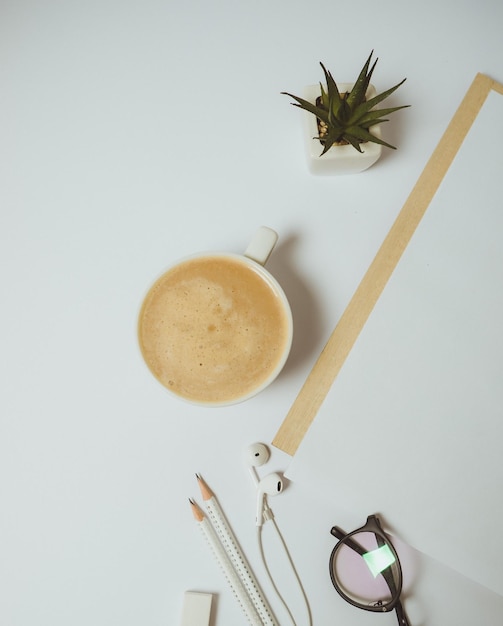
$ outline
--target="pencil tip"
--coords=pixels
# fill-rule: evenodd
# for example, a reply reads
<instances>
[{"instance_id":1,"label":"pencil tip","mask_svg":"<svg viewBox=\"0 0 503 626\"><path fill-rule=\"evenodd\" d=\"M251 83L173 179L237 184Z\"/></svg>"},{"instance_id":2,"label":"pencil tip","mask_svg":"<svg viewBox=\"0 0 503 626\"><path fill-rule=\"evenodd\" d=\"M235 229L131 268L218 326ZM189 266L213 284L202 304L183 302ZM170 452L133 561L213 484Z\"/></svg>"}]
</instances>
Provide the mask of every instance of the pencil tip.
<instances>
[{"instance_id":1,"label":"pencil tip","mask_svg":"<svg viewBox=\"0 0 503 626\"><path fill-rule=\"evenodd\" d=\"M205 501L211 499L214 495L212 491L202 477L198 474L196 474L200 489L202 496Z\"/></svg>"},{"instance_id":2,"label":"pencil tip","mask_svg":"<svg viewBox=\"0 0 503 626\"><path fill-rule=\"evenodd\" d=\"M198 521L202 521L204 519L204 515L202 511L195 501L191 498L189 498L189 500L194 518Z\"/></svg>"}]
</instances>

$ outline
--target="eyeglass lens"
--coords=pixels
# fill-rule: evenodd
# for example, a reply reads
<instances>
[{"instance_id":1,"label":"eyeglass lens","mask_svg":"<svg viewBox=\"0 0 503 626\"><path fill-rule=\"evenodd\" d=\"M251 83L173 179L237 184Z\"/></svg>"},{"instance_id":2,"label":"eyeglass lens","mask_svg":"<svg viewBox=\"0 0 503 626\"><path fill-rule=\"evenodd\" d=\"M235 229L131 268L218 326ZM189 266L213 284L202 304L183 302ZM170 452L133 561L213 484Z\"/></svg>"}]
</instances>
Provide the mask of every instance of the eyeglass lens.
<instances>
[{"instance_id":1,"label":"eyeglass lens","mask_svg":"<svg viewBox=\"0 0 503 626\"><path fill-rule=\"evenodd\" d=\"M371 532L362 532L353 535L341 541L332 562L332 573L341 591L354 602L362 606L377 606L390 603L399 581L399 570L395 558L388 545ZM390 584L390 576L394 584Z\"/></svg>"}]
</instances>

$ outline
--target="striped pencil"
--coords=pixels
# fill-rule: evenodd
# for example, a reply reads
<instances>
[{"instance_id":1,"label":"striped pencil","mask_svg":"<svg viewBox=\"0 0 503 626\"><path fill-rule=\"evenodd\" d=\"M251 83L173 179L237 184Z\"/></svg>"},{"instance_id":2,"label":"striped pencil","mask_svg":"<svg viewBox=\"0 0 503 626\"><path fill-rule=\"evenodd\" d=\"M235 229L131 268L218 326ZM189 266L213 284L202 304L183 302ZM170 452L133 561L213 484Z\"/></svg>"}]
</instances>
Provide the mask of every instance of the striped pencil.
<instances>
[{"instance_id":1,"label":"striped pencil","mask_svg":"<svg viewBox=\"0 0 503 626\"><path fill-rule=\"evenodd\" d=\"M259 584L237 540L231 527L226 518L214 493L200 475L196 474L203 499L211 522L243 585L247 591L252 602L261 619L261 623L265 626L279 626L275 618L271 608L261 589Z\"/></svg>"},{"instance_id":2,"label":"striped pencil","mask_svg":"<svg viewBox=\"0 0 503 626\"><path fill-rule=\"evenodd\" d=\"M200 507L191 499L189 499L193 515L198 525L206 539L213 553L223 572L234 595L252 626L262 626L262 622L246 590L236 572L229 557L226 552L210 522Z\"/></svg>"}]
</instances>

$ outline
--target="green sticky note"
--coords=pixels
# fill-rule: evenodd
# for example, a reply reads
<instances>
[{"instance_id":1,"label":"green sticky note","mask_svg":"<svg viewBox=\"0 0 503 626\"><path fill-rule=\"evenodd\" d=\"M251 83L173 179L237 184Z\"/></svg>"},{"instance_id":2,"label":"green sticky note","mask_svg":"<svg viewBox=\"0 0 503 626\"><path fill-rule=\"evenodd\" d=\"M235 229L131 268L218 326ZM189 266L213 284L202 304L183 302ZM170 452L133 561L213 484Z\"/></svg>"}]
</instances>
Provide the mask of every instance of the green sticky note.
<instances>
[{"instance_id":1,"label":"green sticky note","mask_svg":"<svg viewBox=\"0 0 503 626\"><path fill-rule=\"evenodd\" d=\"M395 562L395 558L390 548L386 543L384 545L372 551L366 553L362 556L374 577L381 573L385 569Z\"/></svg>"}]
</instances>

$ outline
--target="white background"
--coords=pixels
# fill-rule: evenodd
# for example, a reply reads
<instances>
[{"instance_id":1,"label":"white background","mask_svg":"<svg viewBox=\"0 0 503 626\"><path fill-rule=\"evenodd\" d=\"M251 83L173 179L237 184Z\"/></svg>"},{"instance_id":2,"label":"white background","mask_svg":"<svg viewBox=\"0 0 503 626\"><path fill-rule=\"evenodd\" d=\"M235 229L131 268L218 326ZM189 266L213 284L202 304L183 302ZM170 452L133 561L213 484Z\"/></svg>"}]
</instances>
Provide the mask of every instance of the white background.
<instances>
[{"instance_id":1,"label":"white background","mask_svg":"<svg viewBox=\"0 0 503 626\"><path fill-rule=\"evenodd\" d=\"M503 216L499 199L501 160L494 136L503 136L503 95L491 91L377 302L328 393L312 425L288 467L288 478L314 489L337 491L343 485L340 498L351 511L365 518L369 510L376 510L392 524L395 531L412 545L503 596L503 551L498 541L466 541L466 537L497 537L501 526L503 471L501 459L503 389L500 382L503 339L500 322L503 317L503 249L501 244ZM346 443L333 454L333 442L339 438Z\"/></svg>"},{"instance_id":2,"label":"white background","mask_svg":"<svg viewBox=\"0 0 503 626\"><path fill-rule=\"evenodd\" d=\"M209 591L218 596L211 626L232 626L246 622L191 518L187 497L198 496L194 473L199 471L212 486L266 589L255 540L253 488L241 461L241 450L254 440L271 441L310 369L477 72L503 81L502 4L497 0L432 2L255 1L48 1L6 0L0 3L0 275L2 284L0 434L0 625L5 626L113 626L177 624L185 589ZM196 408L168 396L143 367L135 342L136 312L147 285L172 260L203 249L244 250L257 226L264 224L277 230L281 239L268 264L291 300L296 331L291 357L282 375L268 390L244 404L219 410ZM408 77L388 103L413 105L393 115L383 129L384 138L397 146L368 171L356 176L319 178L309 175L304 159L300 115L279 92L300 93L304 85L320 81L322 60L340 82L353 81L372 48L379 58L373 81L379 92ZM345 605L330 585L327 563L333 543L329 527L346 522L328 493L323 502L293 483L271 503L308 592L315 625L396 623L394 615L374 616ZM425 560L406 601L412 625L488 623L500 601L481 589L476 595L470 582ZM301 625L307 623L294 584L278 560L277 573ZM276 449L265 471L286 468L289 459ZM265 527L268 555L274 550L274 534ZM431 601L436 607L435 619L428 617Z\"/></svg>"}]
</instances>

